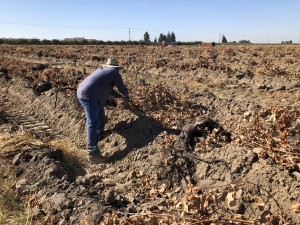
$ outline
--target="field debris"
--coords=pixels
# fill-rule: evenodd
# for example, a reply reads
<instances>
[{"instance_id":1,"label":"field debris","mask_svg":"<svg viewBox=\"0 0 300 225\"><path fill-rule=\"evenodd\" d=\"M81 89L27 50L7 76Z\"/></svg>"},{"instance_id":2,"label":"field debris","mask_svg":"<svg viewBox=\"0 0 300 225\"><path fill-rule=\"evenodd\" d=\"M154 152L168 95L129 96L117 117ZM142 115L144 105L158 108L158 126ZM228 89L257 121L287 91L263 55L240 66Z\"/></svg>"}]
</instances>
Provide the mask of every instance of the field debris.
<instances>
[{"instance_id":1,"label":"field debris","mask_svg":"<svg viewBox=\"0 0 300 225\"><path fill-rule=\"evenodd\" d=\"M27 207L27 222L34 224L187 224L297 224L300 219L299 209L300 197L299 175L300 171L300 146L299 142L300 128L300 101L299 68L300 50L298 46L251 45L247 46L216 46L212 49L199 46L177 46L173 48L162 48L155 46L55 46L19 46L1 45L0 65L0 161L13 170L14 174L1 173L1 181L11 184L11 176L17 178L12 185L17 198L7 200L23 202ZM77 84L111 55L116 56L125 69L120 71L128 87L132 101L128 103L122 100L111 99L106 107L108 122L105 128L105 134L98 144L101 152L112 159L109 163L101 165L91 165L87 162L85 147L85 123L84 114L75 96ZM19 218L3 210L0 213L0 222L8 223ZM4 205L5 201L0 201L0 210Z\"/></svg>"},{"instance_id":2,"label":"field debris","mask_svg":"<svg viewBox=\"0 0 300 225\"><path fill-rule=\"evenodd\" d=\"M221 142L227 143L231 141L231 133L227 132L221 127L219 123L211 119L205 119L205 120L184 126L179 136L179 139L175 145L184 150L199 150L199 148L203 147L203 149L206 144L214 145L212 146L218 146ZM199 142L202 137L204 142L203 144Z\"/></svg>"}]
</instances>

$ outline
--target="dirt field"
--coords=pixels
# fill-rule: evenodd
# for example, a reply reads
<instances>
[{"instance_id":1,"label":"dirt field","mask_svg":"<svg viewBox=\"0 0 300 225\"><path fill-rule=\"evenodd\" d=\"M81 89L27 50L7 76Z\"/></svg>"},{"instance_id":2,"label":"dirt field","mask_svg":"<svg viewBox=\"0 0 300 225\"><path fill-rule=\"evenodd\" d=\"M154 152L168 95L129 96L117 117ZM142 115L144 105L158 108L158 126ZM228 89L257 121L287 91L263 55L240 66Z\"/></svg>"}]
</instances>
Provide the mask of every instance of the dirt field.
<instances>
[{"instance_id":1,"label":"dirt field","mask_svg":"<svg viewBox=\"0 0 300 225\"><path fill-rule=\"evenodd\" d=\"M299 224L300 218L300 79L300 45L279 46L219 46L212 48L193 46L188 47L180 46L163 48L152 46L12 46L0 45L0 150L1 166L0 181L11 185L17 200L26 206L26 210L21 211L23 224L267 224ZM79 82L92 71L106 62L107 57L116 57L124 68L121 72L130 92L132 100L131 105L116 99L117 105L109 105L105 108L108 119L105 137L98 143L102 153L110 157L110 162L103 165L91 165L87 162L85 144L86 135L84 114L76 99L75 91ZM3 191L0 200L0 223L11 224L22 219L13 212L18 210L7 203L12 196Z\"/></svg>"}]
</instances>

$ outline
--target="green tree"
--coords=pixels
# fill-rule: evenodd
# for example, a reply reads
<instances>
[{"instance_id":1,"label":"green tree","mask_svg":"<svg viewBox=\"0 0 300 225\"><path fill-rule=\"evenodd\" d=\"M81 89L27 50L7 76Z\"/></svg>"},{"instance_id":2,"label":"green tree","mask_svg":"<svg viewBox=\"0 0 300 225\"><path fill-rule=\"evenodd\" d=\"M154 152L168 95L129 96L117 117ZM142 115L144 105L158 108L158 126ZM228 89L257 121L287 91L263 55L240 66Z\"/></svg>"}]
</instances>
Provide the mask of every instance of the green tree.
<instances>
[{"instance_id":1,"label":"green tree","mask_svg":"<svg viewBox=\"0 0 300 225\"><path fill-rule=\"evenodd\" d=\"M155 37L153 42L156 43L157 43L157 38Z\"/></svg>"},{"instance_id":2,"label":"green tree","mask_svg":"<svg viewBox=\"0 0 300 225\"><path fill-rule=\"evenodd\" d=\"M79 43L82 45L88 45L89 43L90 42L86 39L83 40Z\"/></svg>"},{"instance_id":3,"label":"green tree","mask_svg":"<svg viewBox=\"0 0 300 225\"><path fill-rule=\"evenodd\" d=\"M37 45L40 44L40 39L34 38L33 39L29 39L29 43L33 45Z\"/></svg>"},{"instance_id":4,"label":"green tree","mask_svg":"<svg viewBox=\"0 0 300 225\"><path fill-rule=\"evenodd\" d=\"M171 41L171 35L169 31L168 32L166 38L167 43L170 43Z\"/></svg>"},{"instance_id":5,"label":"green tree","mask_svg":"<svg viewBox=\"0 0 300 225\"><path fill-rule=\"evenodd\" d=\"M167 37L164 33L163 37L163 41L166 41L167 43Z\"/></svg>"},{"instance_id":6,"label":"green tree","mask_svg":"<svg viewBox=\"0 0 300 225\"><path fill-rule=\"evenodd\" d=\"M94 39L93 38L90 42L91 45L97 45L98 43L98 41Z\"/></svg>"},{"instance_id":7,"label":"green tree","mask_svg":"<svg viewBox=\"0 0 300 225\"><path fill-rule=\"evenodd\" d=\"M29 41L28 43L28 39L22 38L18 39L12 39L12 43L14 44L21 45L28 45Z\"/></svg>"},{"instance_id":8,"label":"green tree","mask_svg":"<svg viewBox=\"0 0 300 225\"><path fill-rule=\"evenodd\" d=\"M46 39L43 39L41 42L42 45L50 45L51 43L51 41Z\"/></svg>"},{"instance_id":9,"label":"green tree","mask_svg":"<svg viewBox=\"0 0 300 225\"><path fill-rule=\"evenodd\" d=\"M160 43L163 41L167 42L169 44L173 43L173 45L176 41L176 37L174 32L168 32L167 35L166 35L162 33L160 33L158 40L159 44Z\"/></svg>"},{"instance_id":10,"label":"green tree","mask_svg":"<svg viewBox=\"0 0 300 225\"><path fill-rule=\"evenodd\" d=\"M250 44L251 43L250 40L240 40L239 43L246 44Z\"/></svg>"},{"instance_id":11,"label":"green tree","mask_svg":"<svg viewBox=\"0 0 300 225\"><path fill-rule=\"evenodd\" d=\"M150 43L150 36L148 32L145 32L144 37L144 42L146 43Z\"/></svg>"},{"instance_id":12,"label":"green tree","mask_svg":"<svg viewBox=\"0 0 300 225\"><path fill-rule=\"evenodd\" d=\"M60 40L56 39L54 39L51 41L53 45L57 45L61 44Z\"/></svg>"},{"instance_id":13,"label":"green tree","mask_svg":"<svg viewBox=\"0 0 300 225\"><path fill-rule=\"evenodd\" d=\"M158 40L158 41L160 44L163 40L164 42L164 37L163 33L160 33Z\"/></svg>"},{"instance_id":14,"label":"green tree","mask_svg":"<svg viewBox=\"0 0 300 225\"><path fill-rule=\"evenodd\" d=\"M222 43L227 43L227 40L225 36L223 34L222 39Z\"/></svg>"},{"instance_id":15,"label":"green tree","mask_svg":"<svg viewBox=\"0 0 300 225\"><path fill-rule=\"evenodd\" d=\"M176 41L176 37L174 32L171 32L170 38L170 42L173 43L177 42Z\"/></svg>"}]
</instances>

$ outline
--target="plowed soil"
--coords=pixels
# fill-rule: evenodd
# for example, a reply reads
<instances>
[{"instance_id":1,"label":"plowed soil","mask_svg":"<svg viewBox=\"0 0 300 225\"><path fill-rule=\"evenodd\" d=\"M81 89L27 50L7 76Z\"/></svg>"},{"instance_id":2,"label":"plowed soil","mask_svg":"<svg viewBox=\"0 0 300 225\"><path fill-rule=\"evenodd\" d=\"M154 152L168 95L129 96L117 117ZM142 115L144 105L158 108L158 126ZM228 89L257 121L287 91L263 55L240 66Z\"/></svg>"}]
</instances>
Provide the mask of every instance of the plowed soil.
<instances>
[{"instance_id":1,"label":"plowed soil","mask_svg":"<svg viewBox=\"0 0 300 225\"><path fill-rule=\"evenodd\" d=\"M300 220L300 170L300 122L299 117L300 97L300 46L220 46L208 48L198 46L161 48L153 46L12 46L0 45L0 135L0 157L6 165L15 169L17 180L13 188L16 193L30 207L29 224L298 224ZM107 57L117 57L124 68L121 72L131 94L132 102L128 104L120 100L106 106L107 123L105 137L98 142L101 153L110 157L110 163L90 166L86 158L86 135L84 114L76 98L75 91L79 82L92 71L106 62ZM7 217L3 222L9 224Z\"/></svg>"}]
</instances>

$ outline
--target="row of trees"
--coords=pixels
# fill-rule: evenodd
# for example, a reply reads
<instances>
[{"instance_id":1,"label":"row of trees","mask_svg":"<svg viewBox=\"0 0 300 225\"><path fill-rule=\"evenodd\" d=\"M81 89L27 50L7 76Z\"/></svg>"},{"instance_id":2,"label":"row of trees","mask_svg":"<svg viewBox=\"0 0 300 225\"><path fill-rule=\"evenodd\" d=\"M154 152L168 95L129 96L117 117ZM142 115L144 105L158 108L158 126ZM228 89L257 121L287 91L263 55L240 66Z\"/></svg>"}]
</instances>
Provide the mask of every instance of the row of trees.
<instances>
[{"instance_id":1,"label":"row of trees","mask_svg":"<svg viewBox=\"0 0 300 225\"><path fill-rule=\"evenodd\" d=\"M9 39L4 38L0 39L0 44L22 45L128 45L149 44L154 44L150 42L144 42L143 40L137 41L123 41L125 40L117 41L112 41L92 40L73 41L69 41L54 39L50 40L46 39L41 40L39 39L23 39L25 38L17 39Z\"/></svg>"},{"instance_id":2,"label":"row of trees","mask_svg":"<svg viewBox=\"0 0 300 225\"><path fill-rule=\"evenodd\" d=\"M109 41L95 40L89 41L85 40L81 41L68 41L55 39L51 40L43 39L44 40L34 39L25 39L21 38L23 39L0 39L0 44L21 45L158 45L162 44L156 40L153 41L155 42L145 42L144 40L136 41ZM176 45L198 45L202 43L201 41L189 42L184 42L178 41L177 40Z\"/></svg>"},{"instance_id":3,"label":"row of trees","mask_svg":"<svg viewBox=\"0 0 300 225\"><path fill-rule=\"evenodd\" d=\"M235 41L233 42L228 42L226 37L225 36L224 34L222 37L222 42L223 44L230 43L234 44L238 42ZM241 40L237 43L243 44L251 44L250 40Z\"/></svg>"},{"instance_id":4,"label":"row of trees","mask_svg":"<svg viewBox=\"0 0 300 225\"><path fill-rule=\"evenodd\" d=\"M71 40L67 39L63 40L54 39L50 40L46 39L41 40L36 38L29 39L21 38L4 38L0 39L0 44L26 45L123 45L150 44L155 44L159 43L159 44L163 41L164 41L168 44L173 44L176 42L176 38L174 32L168 32L167 35L166 35L162 33L160 34L158 39L155 37L153 42L151 42L149 33L145 32L144 36L144 40L136 41L123 41L125 40L117 41L106 41L91 39L86 39L82 38L79 40L75 40L77 39ZM189 44L194 42L181 42L181 44Z\"/></svg>"},{"instance_id":5,"label":"row of trees","mask_svg":"<svg viewBox=\"0 0 300 225\"><path fill-rule=\"evenodd\" d=\"M163 41L167 43L168 44L175 44L176 42L176 37L174 32L168 32L166 36L166 34L160 33L159 37L157 40L156 36L153 41L153 43L162 43ZM148 32L145 32L144 37L144 42L147 43L151 43L150 36Z\"/></svg>"},{"instance_id":6,"label":"row of trees","mask_svg":"<svg viewBox=\"0 0 300 225\"><path fill-rule=\"evenodd\" d=\"M231 43L236 44L234 43L247 44L251 44L250 40L241 40L238 42L234 41L232 42L228 42L225 36L223 34L222 39L222 43ZM290 41L282 41L281 44L291 44L293 43L291 39Z\"/></svg>"},{"instance_id":7,"label":"row of trees","mask_svg":"<svg viewBox=\"0 0 300 225\"><path fill-rule=\"evenodd\" d=\"M167 35L161 33L158 39L155 37L153 42L150 41L150 36L148 32L145 32L144 36L144 40L136 41L123 41L125 40L117 41L105 41L92 39L92 40L85 39L80 41L71 41L54 39L50 40L46 39L41 40L36 38L30 39L21 38L17 39L9 38L4 38L0 39L0 44L24 45L124 45L155 44L161 44L164 40L167 44L186 45L197 45L202 43L201 41L189 42L184 42L176 41L176 37L174 32L168 32ZM223 34L221 42L223 44L251 44L250 40L241 40L238 42L234 41L232 42L228 42L226 37ZM292 40L288 41L282 41L281 44L292 44Z\"/></svg>"}]
</instances>

